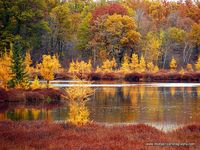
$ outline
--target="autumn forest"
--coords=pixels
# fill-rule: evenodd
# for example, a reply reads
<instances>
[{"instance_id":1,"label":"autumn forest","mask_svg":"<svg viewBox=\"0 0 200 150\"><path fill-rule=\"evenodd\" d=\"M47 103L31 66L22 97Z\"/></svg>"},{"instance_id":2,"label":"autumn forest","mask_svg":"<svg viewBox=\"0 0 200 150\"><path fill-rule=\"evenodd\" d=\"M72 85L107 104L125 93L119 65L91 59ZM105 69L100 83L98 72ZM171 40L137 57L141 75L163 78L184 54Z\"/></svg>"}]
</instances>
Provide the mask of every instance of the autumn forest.
<instances>
[{"instance_id":1,"label":"autumn forest","mask_svg":"<svg viewBox=\"0 0 200 150\"><path fill-rule=\"evenodd\" d=\"M0 0L0 149L50 149L120 149L156 149L153 145L148 146L157 142L172 143L176 141L181 145L172 148L179 149L179 146L193 146L198 149L200 140L200 127L199 123L200 107L199 97L200 87L200 2L196 0L157 0L153 1L149 0ZM164 149L168 149L169 145L165 145Z\"/></svg>"}]
</instances>

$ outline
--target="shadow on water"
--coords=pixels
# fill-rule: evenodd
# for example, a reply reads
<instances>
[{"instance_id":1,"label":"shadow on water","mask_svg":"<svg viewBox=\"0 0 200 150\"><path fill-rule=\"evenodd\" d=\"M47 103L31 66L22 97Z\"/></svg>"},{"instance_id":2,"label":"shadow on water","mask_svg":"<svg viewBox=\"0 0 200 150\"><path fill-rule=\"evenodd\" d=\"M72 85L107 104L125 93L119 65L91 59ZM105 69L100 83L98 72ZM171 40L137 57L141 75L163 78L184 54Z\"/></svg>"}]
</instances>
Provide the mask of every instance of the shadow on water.
<instances>
[{"instance_id":1,"label":"shadow on water","mask_svg":"<svg viewBox=\"0 0 200 150\"><path fill-rule=\"evenodd\" d=\"M145 123L156 127L160 129L167 130L173 129L179 126L192 123L200 123L200 85L196 84L170 84L164 83L166 84L137 84L133 85L129 84L127 85L118 84L117 86L113 85L105 84L108 86L99 86L96 84L94 84L98 86L92 86L96 89L94 94L86 104L87 107L90 113L90 120L108 125L119 125L130 124ZM54 107L42 108L44 107L32 107L22 104L0 104L0 120L5 120L9 119L14 120L38 120L61 121L66 121L69 116L69 106L65 105ZM66 83L63 83L58 86L61 87L67 87Z\"/></svg>"}]
</instances>

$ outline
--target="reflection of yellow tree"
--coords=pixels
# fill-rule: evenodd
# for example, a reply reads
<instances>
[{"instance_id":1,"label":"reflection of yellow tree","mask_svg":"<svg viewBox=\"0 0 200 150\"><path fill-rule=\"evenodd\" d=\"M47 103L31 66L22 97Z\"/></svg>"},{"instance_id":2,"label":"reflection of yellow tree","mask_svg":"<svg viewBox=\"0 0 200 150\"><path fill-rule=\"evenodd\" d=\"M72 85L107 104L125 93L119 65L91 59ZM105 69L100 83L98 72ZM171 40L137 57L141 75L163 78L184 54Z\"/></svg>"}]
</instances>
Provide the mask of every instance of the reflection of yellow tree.
<instances>
[{"instance_id":1,"label":"reflection of yellow tree","mask_svg":"<svg viewBox=\"0 0 200 150\"><path fill-rule=\"evenodd\" d=\"M104 94L100 96L110 97L108 96L114 97L116 94L116 89L118 88L113 88L103 87L102 89L102 93L104 93Z\"/></svg>"},{"instance_id":2,"label":"reflection of yellow tree","mask_svg":"<svg viewBox=\"0 0 200 150\"><path fill-rule=\"evenodd\" d=\"M6 120L7 118L6 114L2 113L0 113L0 120Z\"/></svg>"},{"instance_id":3,"label":"reflection of yellow tree","mask_svg":"<svg viewBox=\"0 0 200 150\"><path fill-rule=\"evenodd\" d=\"M69 117L68 121L73 124L78 125L83 125L89 122L89 112L86 106L85 107L85 103L81 102L81 103L76 102L72 102L71 104L70 102L70 108Z\"/></svg>"},{"instance_id":4,"label":"reflection of yellow tree","mask_svg":"<svg viewBox=\"0 0 200 150\"><path fill-rule=\"evenodd\" d=\"M174 87L170 87L170 92L172 96L174 96L176 92L176 88Z\"/></svg>"},{"instance_id":5,"label":"reflection of yellow tree","mask_svg":"<svg viewBox=\"0 0 200 150\"><path fill-rule=\"evenodd\" d=\"M134 87L131 87L130 91L132 92L130 92L131 102L132 106L136 106L137 105L138 97L138 88Z\"/></svg>"},{"instance_id":6,"label":"reflection of yellow tree","mask_svg":"<svg viewBox=\"0 0 200 150\"><path fill-rule=\"evenodd\" d=\"M189 95L193 94L192 93L192 87L187 87L186 90Z\"/></svg>"},{"instance_id":7,"label":"reflection of yellow tree","mask_svg":"<svg viewBox=\"0 0 200 150\"><path fill-rule=\"evenodd\" d=\"M141 98L142 99L143 99L145 92L145 86L140 86L139 89L140 94Z\"/></svg>"},{"instance_id":8,"label":"reflection of yellow tree","mask_svg":"<svg viewBox=\"0 0 200 150\"><path fill-rule=\"evenodd\" d=\"M122 90L124 97L128 97L130 92L130 87L123 87Z\"/></svg>"},{"instance_id":9,"label":"reflection of yellow tree","mask_svg":"<svg viewBox=\"0 0 200 150\"><path fill-rule=\"evenodd\" d=\"M40 111L39 109L33 109L31 110L34 121L35 119L36 121L39 117Z\"/></svg>"},{"instance_id":10,"label":"reflection of yellow tree","mask_svg":"<svg viewBox=\"0 0 200 150\"><path fill-rule=\"evenodd\" d=\"M198 97L200 97L200 87L198 87L196 88Z\"/></svg>"},{"instance_id":11,"label":"reflection of yellow tree","mask_svg":"<svg viewBox=\"0 0 200 150\"><path fill-rule=\"evenodd\" d=\"M89 82L87 83L81 80L78 81L76 86L65 89L66 95L63 96L70 101L70 105L69 120L67 120L73 124L78 125L82 125L87 123L88 121L89 123L89 112L86 106L85 105L85 100L89 99L87 98L94 94L94 90L86 84L92 84Z\"/></svg>"}]
</instances>

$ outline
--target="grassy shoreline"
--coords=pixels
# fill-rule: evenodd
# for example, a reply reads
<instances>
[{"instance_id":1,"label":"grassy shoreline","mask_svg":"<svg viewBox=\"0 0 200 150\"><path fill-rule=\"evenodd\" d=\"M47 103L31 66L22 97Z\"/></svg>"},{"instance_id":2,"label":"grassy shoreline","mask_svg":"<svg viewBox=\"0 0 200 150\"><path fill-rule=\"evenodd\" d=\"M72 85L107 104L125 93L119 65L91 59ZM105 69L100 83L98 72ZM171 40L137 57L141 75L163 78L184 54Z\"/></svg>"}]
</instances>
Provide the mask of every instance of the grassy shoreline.
<instances>
[{"instance_id":1,"label":"grassy shoreline","mask_svg":"<svg viewBox=\"0 0 200 150\"><path fill-rule=\"evenodd\" d=\"M196 124L190 125L168 132L164 132L150 126L142 124L135 125L121 126L114 126L110 127L101 125L98 125L94 123L81 126L76 126L69 124L57 124L48 122L38 121L24 121L20 122L6 121L0 121L0 149L70 149L74 150L79 149L95 150L103 149L108 150L113 149L117 150L142 149L148 149L152 150L159 149L190 149L196 149L200 148L200 124ZM189 144L194 143L190 146L147 146L153 143L185 143Z\"/></svg>"},{"instance_id":2,"label":"grassy shoreline","mask_svg":"<svg viewBox=\"0 0 200 150\"><path fill-rule=\"evenodd\" d=\"M132 82L171 82L169 81L178 82L200 82L200 72L186 72L182 73L175 71L172 72L168 70L160 70L160 71L155 73L149 72L140 73L132 72L127 73L119 72L95 72L80 74L75 74L78 78L93 81L109 81L122 80ZM65 72L60 72L55 74L55 80L71 80L74 78L74 74L72 74ZM41 80L42 78L40 74L38 74L36 75L38 75ZM32 75L33 77L35 74L35 73Z\"/></svg>"}]
</instances>

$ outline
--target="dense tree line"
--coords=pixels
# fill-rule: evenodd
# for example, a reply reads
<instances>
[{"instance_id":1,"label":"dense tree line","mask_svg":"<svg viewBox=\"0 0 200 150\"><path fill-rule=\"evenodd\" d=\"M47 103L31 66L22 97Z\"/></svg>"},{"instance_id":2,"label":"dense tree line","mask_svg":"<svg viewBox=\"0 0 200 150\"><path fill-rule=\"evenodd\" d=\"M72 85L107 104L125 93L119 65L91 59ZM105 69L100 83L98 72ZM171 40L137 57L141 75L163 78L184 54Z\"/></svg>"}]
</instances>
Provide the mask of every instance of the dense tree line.
<instances>
[{"instance_id":1,"label":"dense tree line","mask_svg":"<svg viewBox=\"0 0 200 150\"><path fill-rule=\"evenodd\" d=\"M152 63L159 66L159 68L168 68L172 58L175 58L179 67L184 67L188 64L192 64L197 61L200 50L200 3L195 1L187 0L183 2L151 1L146 1L128 0L111 2L109 3L103 0L96 2L89 0L70 0L61 2L60 0L0 0L0 49L1 55L10 49L10 45L16 41L20 41L26 51L30 51L34 63L42 61L42 54L54 54L58 55L64 67L67 67L69 63L72 59L87 60L91 59L93 66L102 65L105 60L115 58L117 67L121 67L123 62L123 58L126 54L130 58L134 54L144 58L147 63ZM24 50L23 55L27 54Z\"/></svg>"}]
</instances>

